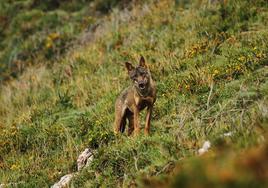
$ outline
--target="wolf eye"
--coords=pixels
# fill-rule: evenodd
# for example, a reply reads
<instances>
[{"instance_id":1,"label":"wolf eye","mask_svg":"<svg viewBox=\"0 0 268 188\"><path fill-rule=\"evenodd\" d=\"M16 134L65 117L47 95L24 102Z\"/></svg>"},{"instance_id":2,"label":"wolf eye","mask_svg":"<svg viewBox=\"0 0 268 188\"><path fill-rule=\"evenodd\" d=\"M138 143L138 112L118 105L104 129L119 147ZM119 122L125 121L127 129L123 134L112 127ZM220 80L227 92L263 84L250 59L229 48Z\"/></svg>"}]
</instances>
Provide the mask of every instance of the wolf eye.
<instances>
[{"instance_id":1,"label":"wolf eye","mask_svg":"<svg viewBox=\"0 0 268 188\"><path fill-rule=\"evenodd\" d=\"M129 75L132 80L134 80L136 76L136 74L134 73L132 73Z\"/></svg>"},{"instance_id":2,"label":"wolf eye","mask_svg":"<svg viewBox=\"0 0 268 188\"><path fill-rule=\"evenodd\" d=\"M140 75L143 77L144 77L148 74L145 72Z\"/></svg>"}]
</instances>

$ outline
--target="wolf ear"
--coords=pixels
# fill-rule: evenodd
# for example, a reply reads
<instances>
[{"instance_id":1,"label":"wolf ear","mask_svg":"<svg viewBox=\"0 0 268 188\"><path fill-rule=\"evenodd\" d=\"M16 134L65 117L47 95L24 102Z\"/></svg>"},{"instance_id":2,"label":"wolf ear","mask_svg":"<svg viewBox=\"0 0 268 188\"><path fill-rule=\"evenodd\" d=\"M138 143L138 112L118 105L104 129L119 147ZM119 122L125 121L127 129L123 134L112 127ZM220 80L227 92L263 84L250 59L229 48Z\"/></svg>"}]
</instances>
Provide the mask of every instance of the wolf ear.
<instances>
[{"instance_id":1,"label":"wolf ear","mask_svg":"<svg viewBox=\"0 0 268 188\"><path fill-rule=\"evenodd\" d=\"M128 71L129 72L134 69L133 65L131 63L127 62L125 62L125 65Z\"/></svg>"},{"instance_id":2,"label":"wolf ear","mask_svg":"<svg viewBox=\"0 0 268 188\"><path fill-rule=\"evenodd\" d=\"M146 68L147 68L147 66L145 62L145 59L142 55L140 58L139 66Z\"/></svg>"}]
</instances>

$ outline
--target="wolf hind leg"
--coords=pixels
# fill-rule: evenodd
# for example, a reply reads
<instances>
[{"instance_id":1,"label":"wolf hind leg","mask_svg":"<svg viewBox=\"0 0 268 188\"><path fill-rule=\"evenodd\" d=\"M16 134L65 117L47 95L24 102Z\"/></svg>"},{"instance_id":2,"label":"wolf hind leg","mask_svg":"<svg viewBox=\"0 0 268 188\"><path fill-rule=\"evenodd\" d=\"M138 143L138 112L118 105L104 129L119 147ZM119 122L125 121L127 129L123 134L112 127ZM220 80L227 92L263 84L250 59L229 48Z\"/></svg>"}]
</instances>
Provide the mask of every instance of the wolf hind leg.
<instances>
[{"instance_id":1,"label":"wolf hind leg","mask_svg":"<svg viewBox=\"0 0 268 188\"><path fill-rule=\"evenodd\" d=\"M120 132L123 133L124 133L126 125L126 116L124 113L124 117L123 115L122 119L120 123Z\"/></svg>"},{"instance_id":2,"label":"wolf hind leg","mask_svg":"<svg viewBox=\"0 0 268 188\"><path fill-rule=\"evenodd\" d=\"M118 101L115 106L115 116L114 129L114 133L116 134L120 132L124 132L126 123L126 119L125 114L126 108L123 107L120 103L120 101Z\"/></svg>"},{"instance_id":3,"label":"wolf hind leg","mask_svg":"<svg viewBox=\"0 0 268 188\"><path fill-rule=\"evenodd\" d=\"M127 117L129 122L128 132L128 136L130 136L134 130L134 115L132 114Z\"/></svg>"}]
</instances>

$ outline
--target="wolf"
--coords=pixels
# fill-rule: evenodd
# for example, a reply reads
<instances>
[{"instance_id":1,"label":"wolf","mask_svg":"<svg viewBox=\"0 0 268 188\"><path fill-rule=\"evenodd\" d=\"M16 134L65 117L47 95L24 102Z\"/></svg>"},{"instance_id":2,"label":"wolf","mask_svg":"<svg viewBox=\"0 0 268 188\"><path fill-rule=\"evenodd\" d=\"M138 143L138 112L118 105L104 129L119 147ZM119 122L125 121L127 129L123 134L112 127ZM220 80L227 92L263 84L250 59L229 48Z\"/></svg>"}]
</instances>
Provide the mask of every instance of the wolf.
<instances>
[{"instance_id":1,"label":"wolf","mask_svg":"<svg viewBox=\"0 0 268 188\"><path fill-rule=\"evenodd\" d=\"M151 118L154 104L156 100L156 87L155 83L152 78L150 71L146 64L145 59L142 55L140 58L139 64L136 68L130 62L125 62L125 66L128 72L129 77L132 81L132 84L122 92L116 100L115 105L115 115L114 130L115 134L122 133L125 131L127 121L128 119L128 135L131 135L134 130L134 135L138 135L140 133L139 114L143 109L147 108L147 112L144 133L145 135L149 135Z\"/></svg>"}]
</instances>

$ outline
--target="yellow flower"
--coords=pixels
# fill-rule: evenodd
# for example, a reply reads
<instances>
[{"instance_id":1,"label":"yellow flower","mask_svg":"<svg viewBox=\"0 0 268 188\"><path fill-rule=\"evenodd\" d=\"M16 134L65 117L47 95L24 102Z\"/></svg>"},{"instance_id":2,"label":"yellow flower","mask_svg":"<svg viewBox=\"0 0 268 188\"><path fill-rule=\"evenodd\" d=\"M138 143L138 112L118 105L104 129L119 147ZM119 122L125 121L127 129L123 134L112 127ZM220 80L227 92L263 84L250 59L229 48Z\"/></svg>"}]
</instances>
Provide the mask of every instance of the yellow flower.
<instances>
[{"instance_id":1,"label":"yellow flower","mask_svg":"<svg viewBox=\"0 0 268 188\"><path fill-rule=\"evenodd\" d=\"M238 64L235 68L237 70L241 70L241 68Z\"/></svg>"},{"instance_id":2,"label":"yellow flower","mask_svg":"<svg viewBox=\"0 0 268 188\"><path fill-rule=\"evenodd\" d=\"M266 57L261 53L257 53L256 56L258 58Z\"/></svg>"},{"instance_id":3,"label":"yellow flower","mask_svg":"<svg viewBox=\"0 0 268 188\"><path fill-rule=\"evenodd\" d=\"M10 169L12 170L16 170L19 169L19 166L15 164L13 164Z\"/></svg>"},{"instance_id":4,"label":"yellow flower","mask_svg":"<svg viewBox=\"0 0 268 188\"><path fill-rule=\"evenodd\" d=\"M101 121L97 120L95 121L96 125L101 125Z\"/></svg>"},{"instance_id":5,"label":"yellow flower","mask_svg":"<svg viewBox=\"0 0 268 188\"><path fill-rule=\"evenodd\" d=\"M219 74L219 72L216 68L213 72L212 77L214 77Z\"/></svg>"},{"instance_id":6,"label":"yellow flower","mask_svg":"<svg viewBox=\"0 0 268 188\"><path fill-rule=\"evenodd\" d=\"M216 70L214 70L214 74L216 75L220 73L219 72L216 68Z\"/></svg>"},{"instance_id":7,"label":"yellow flower","mask_svg":"<svg viewBox=\"0 0 268 188\"><path fill-rule=\"evenodd\" d=\"M52 41L48 40L46 43L46 47L47 49L52 48Z\"/></svg>"},{"instance_id":8,"label":"yellow flower","mask_svg":"<svg viewBox=\"0 0 268 188\"><path fill-rule=\"evenodd\" d=\"M50 39L55 40L59 38L61 36L57 33L51 33L49 36Z\"/></svg>"},{"instance_id":9,"label":"yellow flower","mask_svg":"<svg viewBox=\"0 0 268 188\"><path fill-rule=\"evenodd\" d=\"M238 60L243 61L247 60L246 59L245 56L242 56L238 58Z\"/></svg>"}]
</instances>

